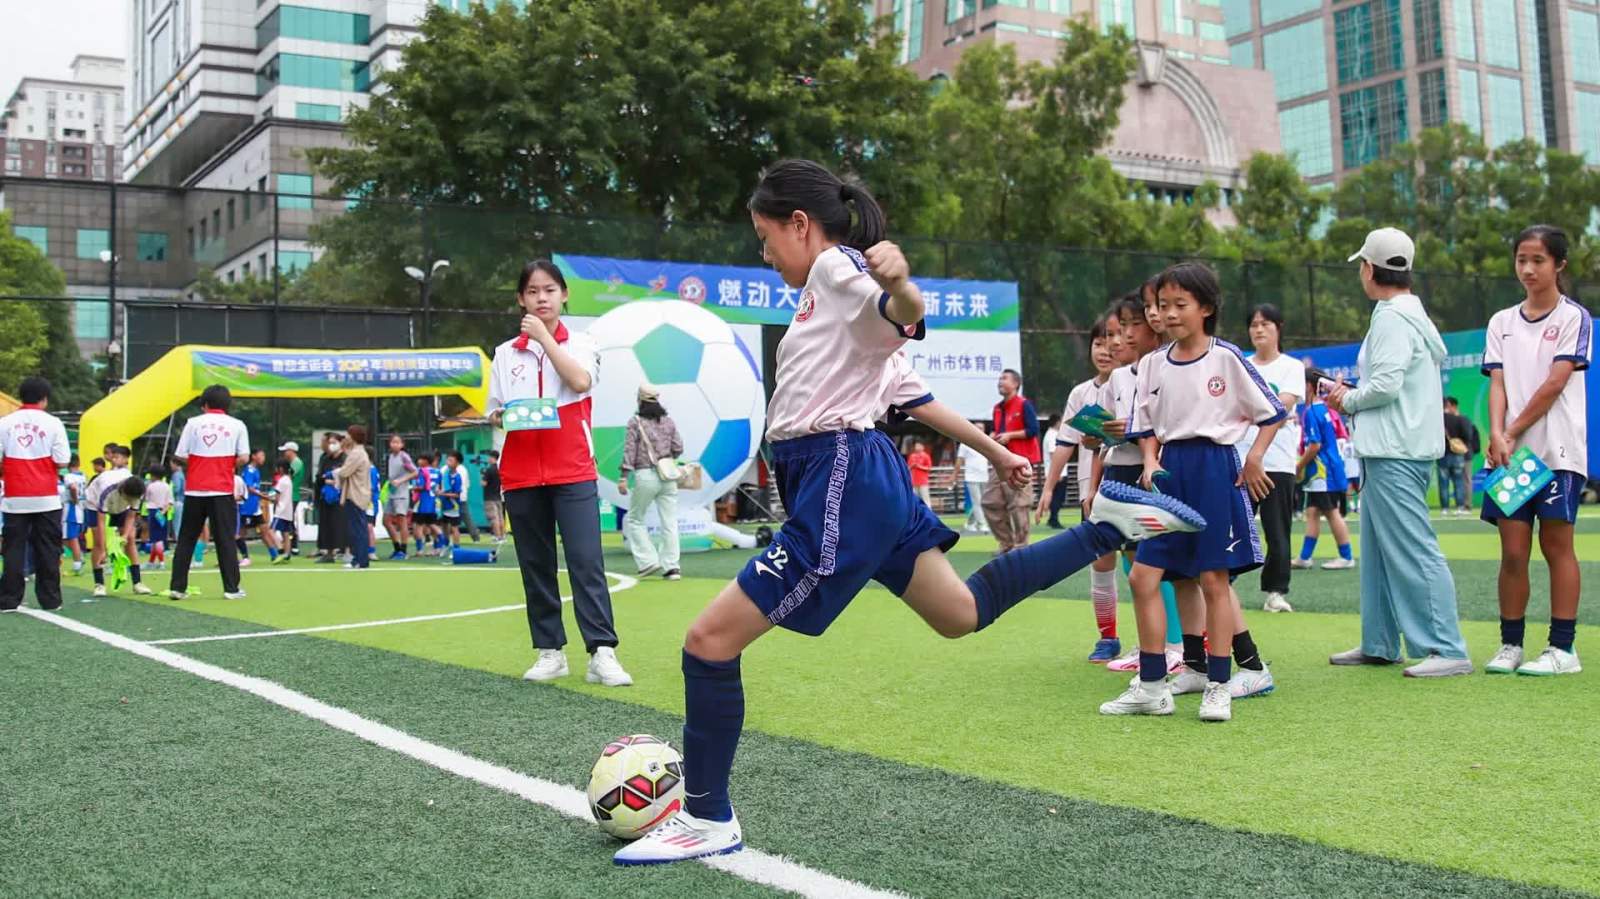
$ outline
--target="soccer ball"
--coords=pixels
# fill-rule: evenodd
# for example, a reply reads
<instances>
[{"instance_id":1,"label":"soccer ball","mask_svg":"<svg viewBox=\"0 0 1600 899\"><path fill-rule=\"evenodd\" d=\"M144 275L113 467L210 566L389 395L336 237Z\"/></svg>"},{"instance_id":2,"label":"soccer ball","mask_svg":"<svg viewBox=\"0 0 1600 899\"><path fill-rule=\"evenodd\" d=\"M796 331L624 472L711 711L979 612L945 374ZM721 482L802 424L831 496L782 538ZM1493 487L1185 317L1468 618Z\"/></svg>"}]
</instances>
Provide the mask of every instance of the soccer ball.
<instances>
[{"instance_id":1,"label":"soccer ball","mask_svg":"<svg viewBox=\"0 0 1600 899\"><path fill-rule=\"evenodd\" d=\"M686 511L706 506L733 489L756 454L765 428L765 393L755 356L725 321L700 306L679 300L639 300L619 306L594 321L586 331L597 343L601 369L593 397L593 437L601 497L615 505L629 509L631 500L615 489L627 424L637 411L636 389L646 381L660 389L662 404L676 424L684 443L683 461L699 461L705 473L702 489L679 491L679 507Z\"/></svg>"},{"instance_id":2,"label":"soccer ball","mask_svg":"<svg viewBox=\"0 0 1600 899\"><path fill-rule=\"evenodd\" d=\"M602 830L615 837L631 841L646 834L682 807L684 795L682 757L671 746L651 735L634 735L621 737L607 744L592 771L587 793L590 810Z\"/></svg>"}]
</instances>

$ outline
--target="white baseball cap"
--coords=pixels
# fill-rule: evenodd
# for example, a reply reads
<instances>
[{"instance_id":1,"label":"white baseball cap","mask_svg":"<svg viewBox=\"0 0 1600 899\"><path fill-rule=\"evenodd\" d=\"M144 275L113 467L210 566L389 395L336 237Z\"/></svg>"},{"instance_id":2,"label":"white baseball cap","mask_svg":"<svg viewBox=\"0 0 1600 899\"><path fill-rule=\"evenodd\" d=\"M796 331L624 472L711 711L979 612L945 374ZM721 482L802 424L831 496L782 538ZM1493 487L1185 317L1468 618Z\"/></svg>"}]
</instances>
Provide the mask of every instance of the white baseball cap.
<instances>
[{"instance_id":1,"label":"white baseball cap","mask_svg":"<svg viewBox=\"0 0 1600 899\"><path fill-rule=\"evenodd\" d=\"M278 447L278 451L292 451L299 452L299 446L297 442L293 441L288 441Z\"/></svg>"},{"instance_id":2,"label":"white baseball cap","mask_svg":"<svg viewBox=\"0 0 1600 899\"><path fill-rule=\"evenodd\" d=\"M1387 227L1372 231L1368 234L1360 251L1349 257L1347 261L1364 260L1379 268L1395 271L1411 271L1415 253L1414 241L1405 233L1395 228Z\"/></svg>"}]
</instances>

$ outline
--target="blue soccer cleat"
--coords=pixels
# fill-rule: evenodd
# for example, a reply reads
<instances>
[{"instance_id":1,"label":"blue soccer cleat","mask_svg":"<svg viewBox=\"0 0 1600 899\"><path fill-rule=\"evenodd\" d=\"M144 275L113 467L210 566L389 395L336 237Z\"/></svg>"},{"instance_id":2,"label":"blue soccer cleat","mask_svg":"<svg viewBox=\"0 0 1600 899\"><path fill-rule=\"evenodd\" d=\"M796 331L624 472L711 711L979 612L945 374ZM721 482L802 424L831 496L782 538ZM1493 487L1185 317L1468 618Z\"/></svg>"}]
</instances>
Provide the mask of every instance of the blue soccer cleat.
<instances>
[{"instance_id":1,"label":"blue soccer cleat","mask_svg":"<svg viewBox=\"0 0 1600 899\"><path fill-rule=\"evenodd\" d=\"M1205 529L1206 521L1198 512L1176 499L1113 481L1104 481L1092 507L1091 522L1112 524L1130 541L1139 541L1170 533L1196 532Z\"/></svg>"},{"instance_id":2,"label":"blue soccer cleat","mask_svg":"<svg viewBox=\"0 0 1600 899\"><path fill-rule=\"evenodd\" d=\"M1089 663L1104 664L1116 659L1121 654L1121 643L1119 638L1103 638L1097 641L1093 650L1088 657Z\"/></svg>"}]
</instances>

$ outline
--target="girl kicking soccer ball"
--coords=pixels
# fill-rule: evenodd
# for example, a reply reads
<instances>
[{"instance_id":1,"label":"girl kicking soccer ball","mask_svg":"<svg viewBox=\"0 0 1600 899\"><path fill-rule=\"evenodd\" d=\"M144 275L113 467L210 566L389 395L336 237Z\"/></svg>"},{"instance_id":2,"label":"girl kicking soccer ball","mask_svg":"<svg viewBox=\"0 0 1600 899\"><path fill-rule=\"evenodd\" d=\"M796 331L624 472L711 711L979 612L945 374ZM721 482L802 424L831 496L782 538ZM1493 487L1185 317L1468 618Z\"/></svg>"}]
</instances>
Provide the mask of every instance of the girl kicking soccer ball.
<instances>
[{"instance_id":1,"label":"girl kicking soccer ball","mask_svg":"<svg viewBox=\"0 0 1600 899\"><path fill-rule=\"evenodd\" d=\"M1022 599L1074 573L1128 539L1205 526L1192 511L1176 502L1117 484L1096 502L1093 521L992 560L964 583L943 554L959 540L919 499L893 443L873 426L895 388L896 354L907 340L922 338L924 305L901 250L884 240L883 214L865 188L845 183L814 162L784 161L765 172L749 204L762 255L790 287L803 288L792 322L778 349L775 390L767 417L780 495L791 516L765 551L751 560L689 627L683 652L685 684L685 808L643 838L617 851L614 861L624 865L668 863L741 849L743 835L730 803L729 777L745 713L739 660L743 650L776 625L812 636L822 633L872 579L900 597L941 635L954 638L982 629ZM981 451L1012 484L1025 485L1031 472L1025 460L1001 448L949 408L925 396L897 403L910 415Z\"/></svg>"},{"instance_id":2,"label":"girl kicking soccer ball","mask_svg":"<svg viewBox=\"0 0 1600 899\"><path fill-rule=\"evenodd\" d=\"M1117 699L1100 706L1103 715L1172 714L1173 703L1164 648L1167 620L1159 588L1163 580L1176 581L1181 589L1196 581L1204 599L1209 647L1206 679L1198 717L1206 721L1227 721L1231 716L1231 649L1237 623L1229 578L1260 567L1263 557L1253 521L1251 500L1259 501L1273 488L1262 459L1286 415L1283 405L1237 347L1213 337L1222 301L1216 274L1200 263L1182 263L1168 269L1157 278L1158 305L1170 343L1140 363L1128 438L1139 442L1144 458L1142 484L1151 489L1160 476L1162 488L1203 515L1208 523L1203 531L1165 535L1139 544L1130 578L1140 641L1140 677ZM1234 449L1253 423L1261 428L1242 465Z\"/></svg>"},{"instance_id":3,"label":"girl kicking soccer ball","mask_svg":"<svg viewBox=\"0 0 1600 899\"><path fill-rule=\"evenodd\" d=\"M1481 518L1497 526L1502 546L1499 593L1502 646L1486 667L1486 672L1546 676L1581 672L1574 644L1581 575L1572 542L1580 495L1587 477L1587 413L1585 379L1577 373L1591 364L1593 321L1587 309L1561 294L1560 279L1568 258L1568 238L1560 229L1534 225L1517 237L1514 266L1527 294L1522 303L1494 314L1486 331L1483 371L1491 377L1489 409L1491 437L1487 455L1490 466L1503 466L1519 447L1527 447L1553 471L1554 480L1512 513L1502 512L1491 489L1483 497ZM1530 593L1528 567L1536 517L1541 551L1549 567L1551 604L1548 646L1535 660L1524 662L1525 615Z\"/></svg>"}]
</instances>

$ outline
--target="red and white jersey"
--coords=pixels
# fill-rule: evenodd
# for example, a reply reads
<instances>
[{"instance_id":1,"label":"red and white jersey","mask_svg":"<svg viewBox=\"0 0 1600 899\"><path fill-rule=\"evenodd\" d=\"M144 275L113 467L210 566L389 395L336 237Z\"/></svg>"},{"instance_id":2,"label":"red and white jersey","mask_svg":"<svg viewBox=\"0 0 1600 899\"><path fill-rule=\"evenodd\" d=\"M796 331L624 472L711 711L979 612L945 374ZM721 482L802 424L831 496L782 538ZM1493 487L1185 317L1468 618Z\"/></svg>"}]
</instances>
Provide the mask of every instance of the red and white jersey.
<instances>
[{"instance_id":1,"label":"red and white jersey","mask_svg":"<svg viewBox=\"0 0 1600 899\"><path fill-rule=\"evenodd\" d=\"M592 438L591 393L599 378L599 355L597 346L589 335L571 331L559 321L551 336L590 375L591 391L579 393L566 385L539 343L529 341L519 350L516 337L497 346L492 360L487 403L490 411L500 410L510 401L551 397L556 400L560 428L507 431L500 463L503 490L586 482L597 479Z\"/></svg>"},{"instance_id":2,"label":"red and white jersey","mask_svg":"<svg viewBox=\"0 0 1600 899\"><path fill-rule=\"evenodd\" d=\"M1234 344L1212 337L1208 350L1196 359L1181 363L1171 358L1176 345L1170 345L1140 361L1129 440L1153 436L1163 443L1195 438L1205 438L1217 444L1232 447L1242 441L1252 425L1265 426L1286 418L1285 408L1257 370Z\"/></svg>"},{"instance_id":3,"label":"red and white jersey","mask_svg":"<svg viewBox=\"0 0 1600 899\"><path fill-rule=\"evenodd\" d=\"M1151 357L1147 356L1138 363L1113 369L1105 384L1101 385L1099 404L1129 425L1128 430L1132 431L1131 420L1139 366ZM1144 457L1138 446L1132 441L1103 449L1105 465L1141 465Z\"/></svg>"},{"instance_id":4,"label":"red and white jersey","mask_svg":"<svg viewBox=\"0 0 1600 899\"><path fill-rule=\"evenodd\" d=\"M850 247L838 246L825 250L815 259L788 330L778 347L775 391L769 405L767 440L776 441L829 431L871 429L880 411L880 398L889 359L910 339L921 339L926 330L922 321L906 327L888 320L886 309L889 296L870 275L863 255Z\"/></svg>"},{"instance_id":5,"label":"red and white jersey","mask_svg":"<svg viewBox=\"0 0 1600 899\"><path fill-rule=\"evenodd\" d=\"M1520 415L1541 385L1547 380L1556 361L1572 362L1576 373L1588 368L1593 357L1592 318L1586 308L1564 296L1555 309L1536 319L1528 319L1520 305L1501 310L1491 318L1485 335L1484 374L1502 369L1507 403L1505 423L1508 428ZM1571 471L1584 475L1587 471L1587 408L1585 376L1573 374L1544 416L1525 431L1517 443L1534 451L1551 469Z\"/></svg>"},{"instance_id":6,"label":"red and white jersey","mask_svg":"<svg viewBox=\"0 0 1600 899\"><path fill-rule=\"evenodd\" d=\"M0 477L4 483L4 492L0 502L0 512L21 514L51 511L62 508L58 484L58 470L66 465L72 455L65 430L59 419L30 403L0 419Z\"/></svg>"},{"instance_id":7,"label":"red and white jersey","mask_svg":"<svg viewBox=\"0 0 1600 899\"><path fill-rule=\"evenodd\" d=\"M1092 452L1083 446L1084 434L1071 426L1069 422L1088 405L1099 403L1103 392L1104 384L1096 379L1091 379L1077 385L1070 391L1056 436L1057 444L1068 443L1076 445L1076 474L1080 487L1080 496L1085 496L1090 479Z\"/></svg>"},{"instance_id":8,"label":"red and white jersey","mask_svg":"<svg viewBox=\"0 0 1600 899\"><path fill-rule=\"evenodd\" d=\"M238 460L249 456L248 432L243 422L221 411L210 410L189 419L186 423L175 452L178 458L186 460L185 496L224 496L233 494L235 474Z\"/></svg>"}]
</instances>

